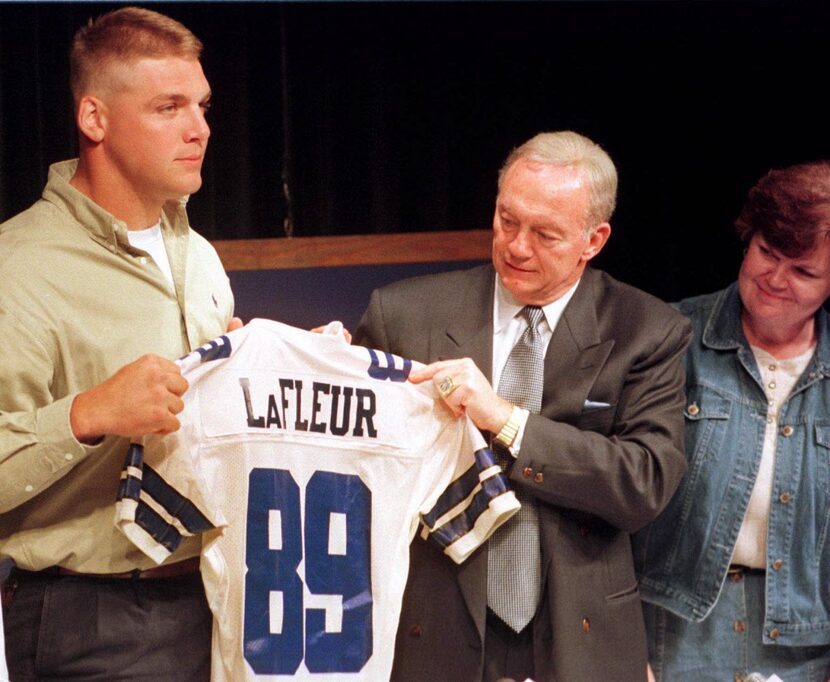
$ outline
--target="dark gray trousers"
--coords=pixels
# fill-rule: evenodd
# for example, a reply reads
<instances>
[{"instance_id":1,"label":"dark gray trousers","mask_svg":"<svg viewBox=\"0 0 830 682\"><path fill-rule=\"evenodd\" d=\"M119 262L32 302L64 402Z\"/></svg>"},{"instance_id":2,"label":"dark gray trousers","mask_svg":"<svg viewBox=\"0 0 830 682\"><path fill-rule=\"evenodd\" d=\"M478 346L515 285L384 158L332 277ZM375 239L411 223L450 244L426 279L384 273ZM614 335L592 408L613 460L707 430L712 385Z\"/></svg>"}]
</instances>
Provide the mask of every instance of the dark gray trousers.
<instances>
[{"instance_id":1,"label":"dark gray trousers","mask_svg":"<svg viewBox=\"0 0 830 682\"><path fill-rule=\"evenodd\" d=\"M483 682L498 682L502 680L512 680L516 682L522 682L528 678L533 679L534 675L534 656L533 621L520 633L516 633L488 610L485 637L484 669Z\"/></svg>"},{"instance_id":2,"label":"dark gray trousers","mask_svg":"<svg viewBox=\"0 0 830 682\"><path fill-rule=\"evenodd\" d=\"M79 682L107 681L206 682L210 680L210 650L212 619L199 573L160 579L106 579L14 571L8 581L3 616L8 667L12 682L48 681L55 680Z\"/></svg>"}]
</instances>

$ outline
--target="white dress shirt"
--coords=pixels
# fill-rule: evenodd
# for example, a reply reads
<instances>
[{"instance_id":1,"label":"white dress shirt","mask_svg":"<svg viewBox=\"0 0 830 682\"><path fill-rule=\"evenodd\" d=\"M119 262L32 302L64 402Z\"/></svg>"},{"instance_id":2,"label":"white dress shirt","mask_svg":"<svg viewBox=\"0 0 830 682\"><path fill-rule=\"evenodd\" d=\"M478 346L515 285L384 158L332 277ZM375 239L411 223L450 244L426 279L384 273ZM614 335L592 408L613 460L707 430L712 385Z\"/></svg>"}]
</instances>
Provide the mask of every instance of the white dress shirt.
<instances>
[{"instance_id":1,"label":"white dress shirt","mask_svg":"<svg viewBox=\"0 0 830 682\"><path fill-rule=\"evenodd\" d=\"M511 292L504 287L497 274L493 307L493 386L497 391L502 372L513 347L528 326L526 321L519 313L525 305L516 301ZM579 283L579 279L572 287L556 300L542 307L544 318L539 330L544 340L546 352L554 331L565 308L575 292ZM521 409L519 429L510 450L515 457L519 452L529 412Z\"/></svg>"}]
</instances>

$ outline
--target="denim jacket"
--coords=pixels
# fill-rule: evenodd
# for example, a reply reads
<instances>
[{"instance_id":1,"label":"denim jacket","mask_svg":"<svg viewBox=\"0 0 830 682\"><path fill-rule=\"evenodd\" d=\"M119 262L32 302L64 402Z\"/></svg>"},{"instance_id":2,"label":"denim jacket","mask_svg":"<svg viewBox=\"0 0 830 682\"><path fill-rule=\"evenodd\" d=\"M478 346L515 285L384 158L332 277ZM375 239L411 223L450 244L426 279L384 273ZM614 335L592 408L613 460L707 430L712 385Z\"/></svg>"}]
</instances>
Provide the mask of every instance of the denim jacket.
<instances>
[{"instance_id":1,"label":"denim jacket","mask_svg":"<svg viewBox=\"0 0 830 682\"><path fill-rule=\"evenodd\" d=\"M676 494L660 517L634 536L635 558L642 598L691 621L701 622L714 606L724 582L761 459L768 407L757 363L740 326L741 304L736 283L721 292L684 300L675 306L692 320L693 339L686 356L685 444L688 470ZM816 316L817 350L780 410L768 533L764 643L794 646L830 644L830 339L827 313L820 308Z\"/></svg>"}]
</instances>

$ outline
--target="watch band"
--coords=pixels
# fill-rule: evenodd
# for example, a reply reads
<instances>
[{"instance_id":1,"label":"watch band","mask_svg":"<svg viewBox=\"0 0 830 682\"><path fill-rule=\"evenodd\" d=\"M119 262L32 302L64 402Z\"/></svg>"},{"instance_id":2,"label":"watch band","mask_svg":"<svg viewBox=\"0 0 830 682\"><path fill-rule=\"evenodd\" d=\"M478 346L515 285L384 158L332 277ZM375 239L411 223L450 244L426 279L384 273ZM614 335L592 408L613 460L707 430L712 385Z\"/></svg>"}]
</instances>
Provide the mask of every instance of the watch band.
<instances>
[{"instance_id":1,"label":"watch band","mask_svg":"<svg viewBox=\"0 0 830 682\"><path fill-rule=\"evenodd\" d=\"M520 408L513 406L509 418L494 439L503 446L507 448L511 447L518 433L521 422L520 418L521 412Z\"/></svg>"}]
</instances>

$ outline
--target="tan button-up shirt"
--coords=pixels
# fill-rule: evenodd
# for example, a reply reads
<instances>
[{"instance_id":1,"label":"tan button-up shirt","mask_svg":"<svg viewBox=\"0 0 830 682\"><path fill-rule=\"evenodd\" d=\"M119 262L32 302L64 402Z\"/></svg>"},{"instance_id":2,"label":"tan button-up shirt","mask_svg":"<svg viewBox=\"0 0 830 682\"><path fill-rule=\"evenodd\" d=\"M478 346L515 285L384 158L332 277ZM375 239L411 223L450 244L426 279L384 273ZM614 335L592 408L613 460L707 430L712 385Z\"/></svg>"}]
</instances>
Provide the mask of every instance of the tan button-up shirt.
<instances>
[{"instance_id":1,"label":"tan button-up shirt","mask_svg":"<svg viewBox=\"0 0 830 682\"><path fill-rule=\"evenodd\" d=\"M68 184L78 162L68 161L52 165L42 198L30 208L0 226L0 558L12 557L21 568L38 570L55 564L82 572L117 572L153 565L113 525L115 496L128 441L112 436L93 447L80 444L70 431L69 412L74 396L110 377L122 366L149 352L172 360L226 331L234 306L228 279L213 247L188 227L184 202L166 204L160 223L175 283L175 292L150 256L129 244L126 226ZM198 540L184 544L169 560L176 561L198 554Z\"/></svg>"}]
</instances>

